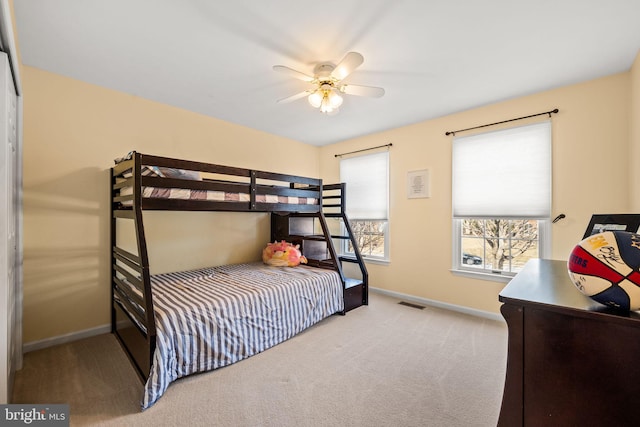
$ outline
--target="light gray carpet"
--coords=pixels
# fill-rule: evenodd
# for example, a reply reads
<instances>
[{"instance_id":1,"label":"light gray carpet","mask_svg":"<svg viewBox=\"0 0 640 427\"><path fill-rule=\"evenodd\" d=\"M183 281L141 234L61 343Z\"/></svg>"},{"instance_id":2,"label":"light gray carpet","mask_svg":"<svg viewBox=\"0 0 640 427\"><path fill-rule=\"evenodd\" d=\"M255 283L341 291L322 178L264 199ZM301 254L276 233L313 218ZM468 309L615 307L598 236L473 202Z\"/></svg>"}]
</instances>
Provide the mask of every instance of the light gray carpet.
<instances>
[{"instance_id":1,"label":"light gray carpet","mask_svg":"<svg viewBox=\"0 0 640 427\"><path fill-rule=\"evenodd\" d=\"M108 334L25 354L23 369L16 376L12 403L70 403L71 425L150 426L496 426L502 395L506 360L507 330L504 323L428 307L422 310L397 304L399 300L371 293L370 306L354 309L345 316L332 316L297 336L269 350L233 365L216 371L189 377L173 383L154 406L143 412L138 409L143 387L114 336Z\"/></svg>"}]
</instances>

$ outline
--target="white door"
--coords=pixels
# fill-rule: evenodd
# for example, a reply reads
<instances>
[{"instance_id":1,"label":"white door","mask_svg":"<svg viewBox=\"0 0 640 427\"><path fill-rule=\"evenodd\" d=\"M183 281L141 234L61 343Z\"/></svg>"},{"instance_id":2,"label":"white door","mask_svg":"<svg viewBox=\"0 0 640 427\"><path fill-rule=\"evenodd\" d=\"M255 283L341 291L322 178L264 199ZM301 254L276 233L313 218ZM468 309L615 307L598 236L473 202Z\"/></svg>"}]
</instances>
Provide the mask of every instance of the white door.
<instances>
[{"instance_id":1,"label":"white door","mask_svg":"<svg viewBox=\"0 0 640 427\"><path fill-rule=\"evenodd\" d=\"M15 174L17 170L17 100L7 56L4 52L0 52L0 169L2 177L0 184L0 314L0 360L0 404L9 402L15 368L14 356L16 352L14 336L16 324L15 299L16 276L15 272L17 248L16 233L16 214L18 207L18 197L15 178Z\"/></svg>"}]
</instances>

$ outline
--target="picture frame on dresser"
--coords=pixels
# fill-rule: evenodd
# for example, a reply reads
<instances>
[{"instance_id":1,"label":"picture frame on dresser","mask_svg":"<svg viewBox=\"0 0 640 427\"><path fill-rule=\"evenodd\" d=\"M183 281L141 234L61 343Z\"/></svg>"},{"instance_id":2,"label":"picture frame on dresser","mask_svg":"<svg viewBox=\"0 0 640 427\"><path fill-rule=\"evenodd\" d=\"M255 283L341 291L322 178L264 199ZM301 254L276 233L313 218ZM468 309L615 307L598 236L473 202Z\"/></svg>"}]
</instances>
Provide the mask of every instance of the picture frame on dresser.
<instances>
[{"instance_id":1,"label":"picture frame on dresser","mask_svg":"<svg viewBox=\"0 0 640 427\"><path fill-rule=\"evenodd\" d=\"M640 228L640 214L593 214L585 232L583 239L595 234L606 231L614 231L618 230L638 233Z\"/></svg>"}]
</instances>

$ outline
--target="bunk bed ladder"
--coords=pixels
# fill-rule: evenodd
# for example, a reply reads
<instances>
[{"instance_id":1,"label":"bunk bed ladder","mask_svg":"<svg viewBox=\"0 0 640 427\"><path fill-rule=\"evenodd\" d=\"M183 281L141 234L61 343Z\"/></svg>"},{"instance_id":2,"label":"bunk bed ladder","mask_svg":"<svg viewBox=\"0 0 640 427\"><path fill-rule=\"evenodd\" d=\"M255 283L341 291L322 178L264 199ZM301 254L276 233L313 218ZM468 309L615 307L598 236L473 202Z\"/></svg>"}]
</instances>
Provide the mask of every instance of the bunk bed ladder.
<instances>
[{"instance_id":1,"label":"bunk bed ladder","mask_svg":"<svg viewBox=\"0 0 640 427\"><path fill-rule=\"evenodd\" d=\"M323 185L322 198L322 209L324 217L330 219L336 219L340 224L331 228L339 232L336 234L331 234L331 239L340 241L339 246L343 249L341 254L338 258L341 265L345 262L358 265L357 271L349 271L349 275L355 275L360 277L356 279L352 278L346 278L345 287L345 306L353 306L368 305L368 272L348 218L346 212L346 183ZM346 246L350 246L351 253L346 254Z\"/></svg>"},{"instance_id":2,"label":"bunk bed ladder","mask_svg":"<svg viewBox=\"0 0 640 427\"><path fill-rule=\"evenodd\" d=\"M141 161L137 152L132 159L116 165L111 171L111 283L111 312L112 316L111 329L132 361L141 379L145 381L149 374L152 357L155 349L156 330L151 295L149 262L147 252L140 199ZM117 225L119 219L133 221L138 255L134 254L118 246L117 237ZM120 195L120 190L125 187L133 187L133 195ZM125 179L115 179L124 172L131 169L131 176ZM127 202L133 206L127 207L122 204Z\"/></svg>"},{"instance_id":3,"label":"bunk bed ladder","mask_svg":"<svg viewBox=\"0 0 640 427\"><path fill-rule=\"evenodd\" d=\"M320 192L322 203L321 209L317 212L299 212L283 214L272 213L271 236L272 241L286 240L300 245L303 253L308 260L308 265L336 270L340 274L344 288L344 313L362 305L368 305L368 274L344 209L345 184L325 185ZM336 246L343 249L346 241L350 241L353 254L345 255L337 253ZM345 271L344 262L358 264L359 270L348 268L348 275ZM330 224L326 218L338 220Z\"/></svg>"}]
</instances>

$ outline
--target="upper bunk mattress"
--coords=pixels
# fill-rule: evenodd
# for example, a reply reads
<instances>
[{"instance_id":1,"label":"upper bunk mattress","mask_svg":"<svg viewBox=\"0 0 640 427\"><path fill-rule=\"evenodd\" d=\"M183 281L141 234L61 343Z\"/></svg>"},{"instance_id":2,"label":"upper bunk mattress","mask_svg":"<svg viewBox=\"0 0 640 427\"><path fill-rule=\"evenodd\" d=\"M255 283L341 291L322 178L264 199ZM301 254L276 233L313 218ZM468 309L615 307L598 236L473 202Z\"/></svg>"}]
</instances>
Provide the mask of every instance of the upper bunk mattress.
<instances>
[{"instance_id":1,"label":"upper bunk mattress","mask_svg":"<svg viewBox=\"0 0 640 427\"><path fill-rule=\"evenodd\" d=\"M152 405L165 391L171 382L181 377L222 367L254 355L288 339L326 317L343 310L343 289L339 274L332 270L304 266L290 267L271 267L258 262L208 268L186 272L155 275L151 277L156 322L157 342L150 374L146 384L142 405L143 409Z\"/></svg>"},{"instance_id":2,"label":"upper bunk mattress","mask_svg":"<svg viewBox=\"0 0 640 427\"><path fill-rule=\"evenodd\" d=\"M215 191L209 191L193 189L165 188L149 187L142 187L142 198L154 198L188 200L216 201L225 202L250 202L250 195L247 193L242 193ZM256 203L274 203L304 205L317 205L319 201L315 198L269 195L256 195ZM122 188L121 195L127 195L132 194L132 188ZM130 205L132 202L124 202L123 205Z\"/></svg>"}]
</instances>

